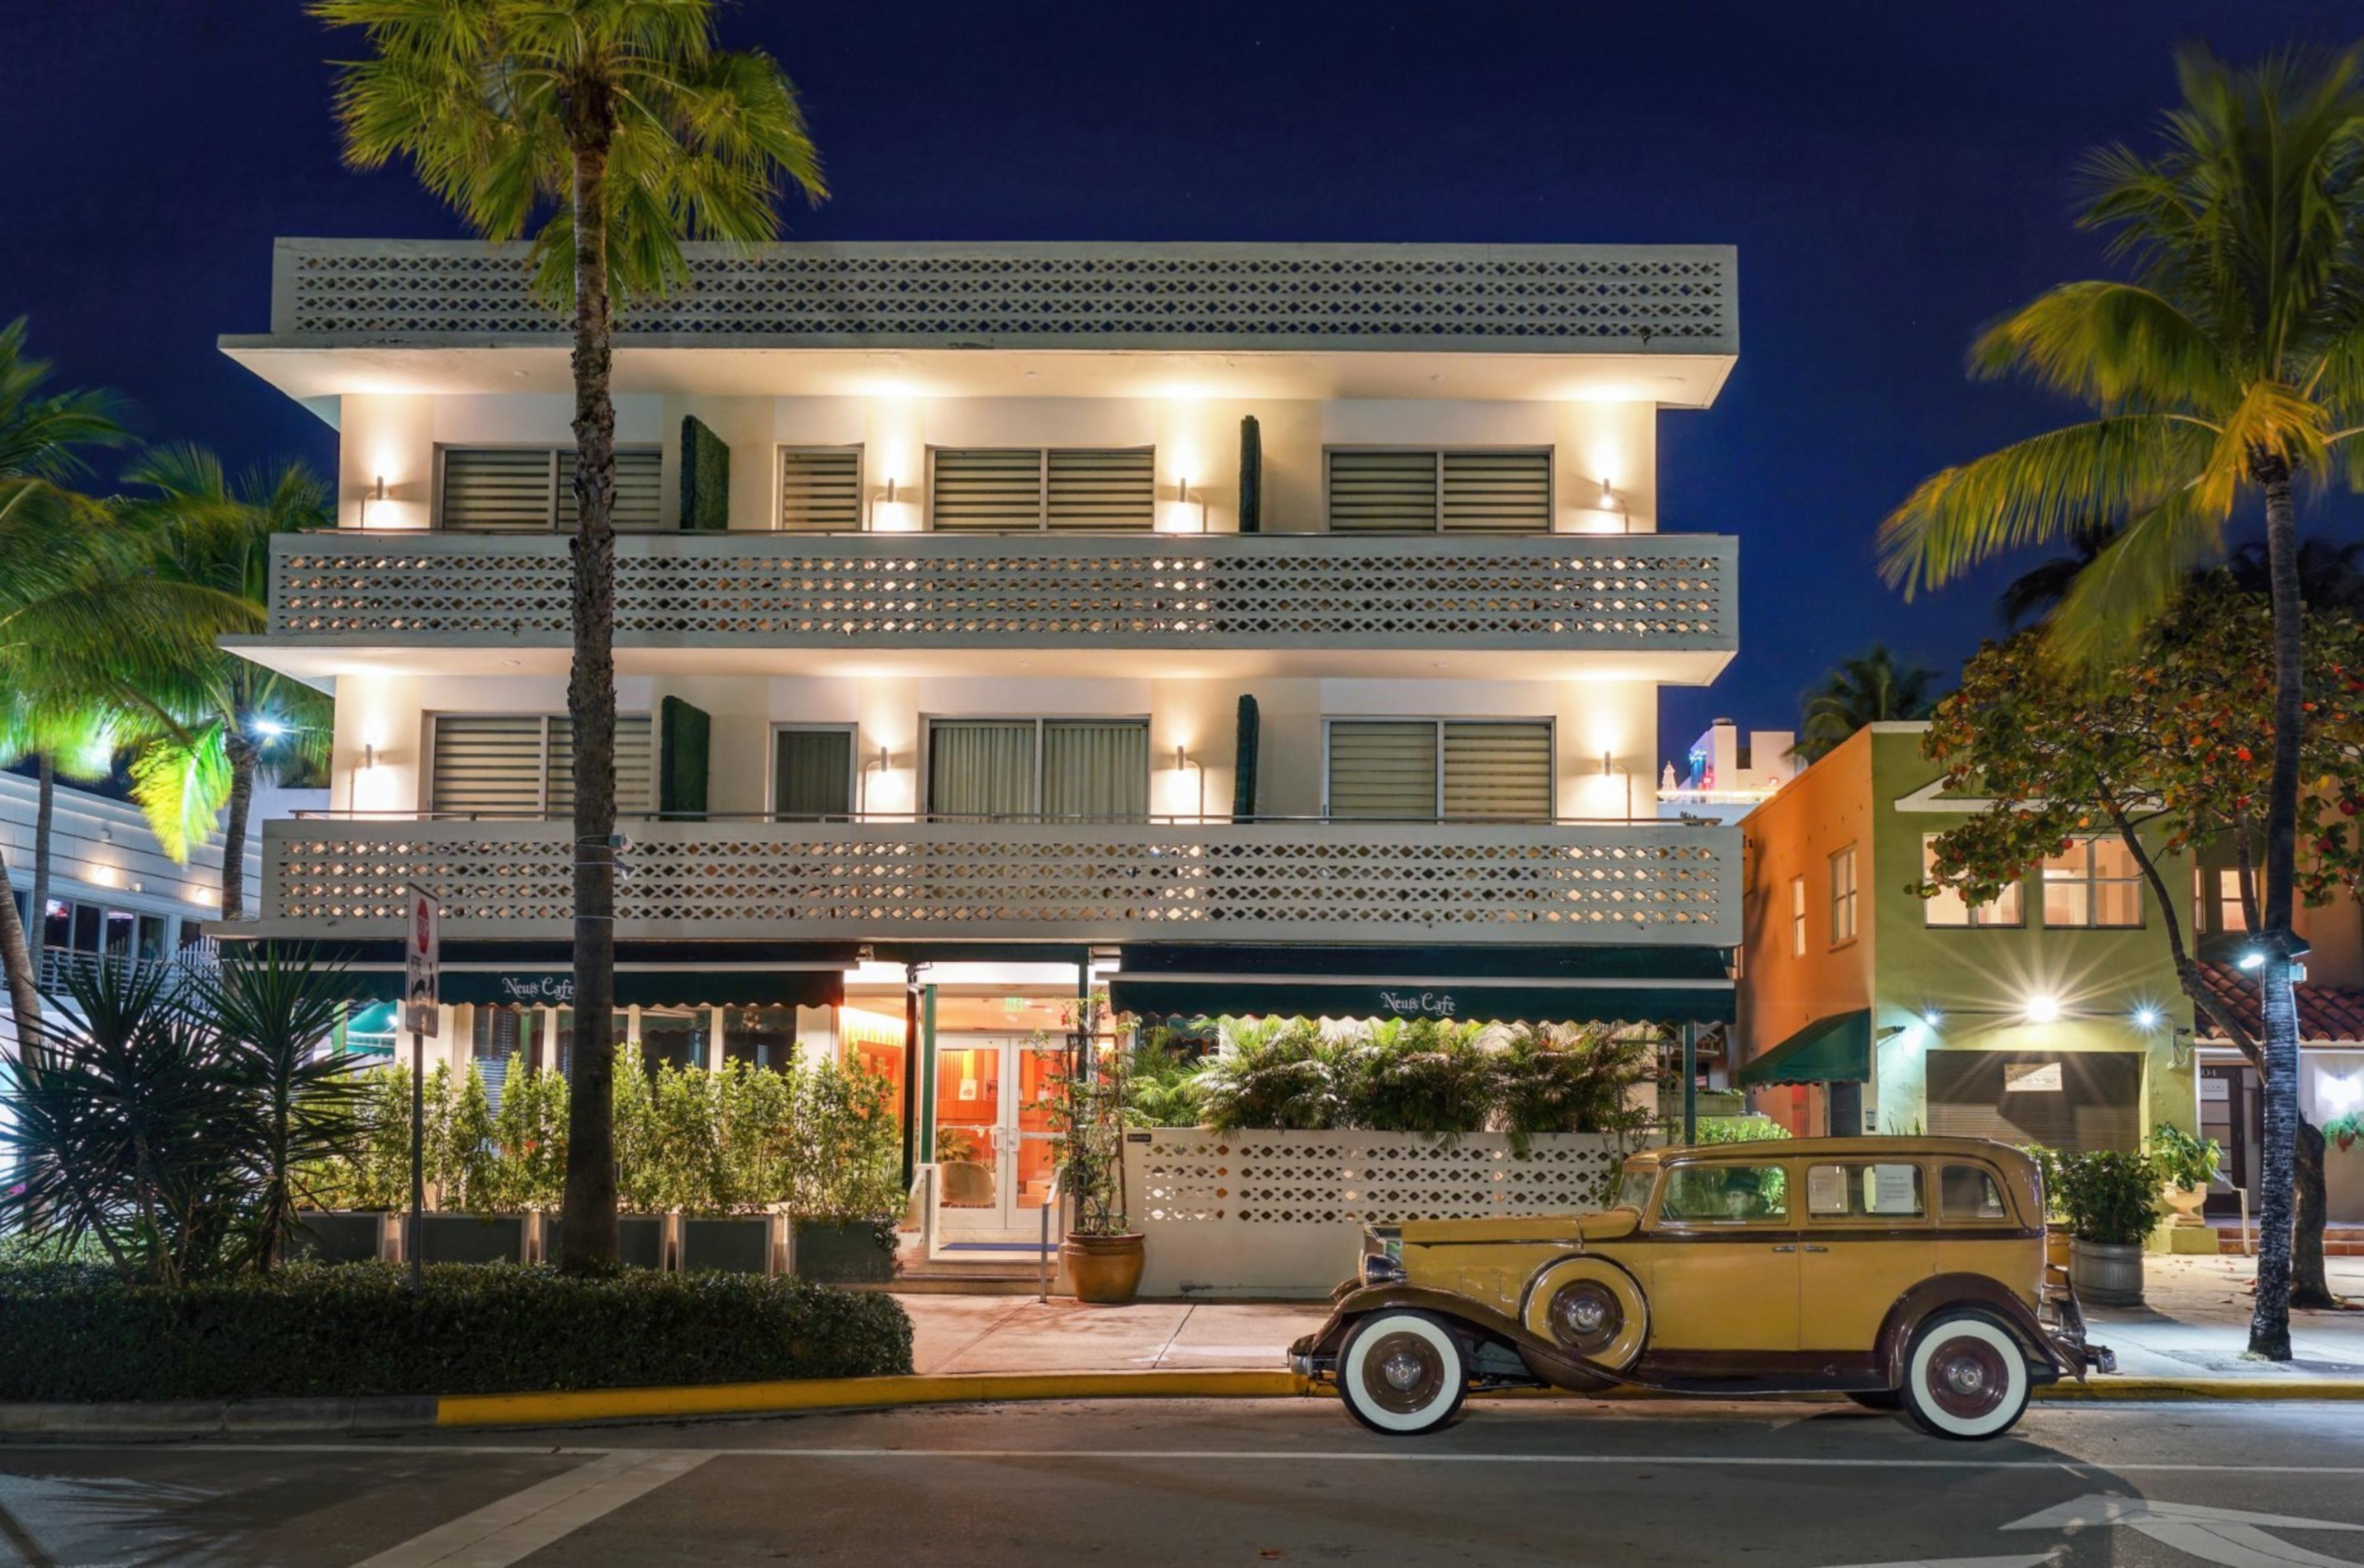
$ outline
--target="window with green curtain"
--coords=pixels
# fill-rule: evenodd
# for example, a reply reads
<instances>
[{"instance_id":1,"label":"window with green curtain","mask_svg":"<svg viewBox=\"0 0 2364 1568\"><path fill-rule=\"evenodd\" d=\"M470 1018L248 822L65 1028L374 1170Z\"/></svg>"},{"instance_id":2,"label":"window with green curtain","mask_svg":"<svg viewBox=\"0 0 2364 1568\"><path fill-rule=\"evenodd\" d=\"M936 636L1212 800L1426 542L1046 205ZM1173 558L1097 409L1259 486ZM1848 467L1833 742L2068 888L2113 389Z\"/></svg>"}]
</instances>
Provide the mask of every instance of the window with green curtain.
<instances>
[{"instance_id":1,"label":"window with green curtain","mask_svg":"<svg viewBox=\"0 0 2364 1568\"><path fill-rule=\"evenodd\" d=\"M1044 727L1043 751L1043 813L1050 817L1132 819L1145 818L1148 808L1148 726L1139 721L1047 721Z\"/></svg>"},{"instance_id":2,"label":"window with green curtain","mask_svg":"<svg viewBox=\"0 0 2364 1568\"><path fill-rule=\"evenodd\" d=\"M1035 775L1038 727L1033 720L947 720L931 723L929 734L929 810L941 816L1022 818L1037 812Z\"/></svg>"},{"instance_id":3,"label":"window with green curtain","mask_svg":"<svg viewBox=\"0 0 2364 1568\"><path fill-rule=\"evenodd\" d=\"M782 817L808 818L851 816L853 732L841 728L784 728L775 732L774 809Z\"/></svg>"}]
</instances>

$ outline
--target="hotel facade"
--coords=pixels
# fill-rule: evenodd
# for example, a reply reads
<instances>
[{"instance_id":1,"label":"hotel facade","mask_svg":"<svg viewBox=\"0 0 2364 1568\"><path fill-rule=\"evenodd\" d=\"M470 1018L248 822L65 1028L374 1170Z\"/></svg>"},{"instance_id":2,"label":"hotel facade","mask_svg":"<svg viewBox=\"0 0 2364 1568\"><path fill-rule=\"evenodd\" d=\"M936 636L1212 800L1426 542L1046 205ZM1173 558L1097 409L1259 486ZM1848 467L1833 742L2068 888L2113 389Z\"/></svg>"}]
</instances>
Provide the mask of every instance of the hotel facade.
<instances>
[{"instance_id":1,"label":"hotel facade","mask_svg":"<svg viewBox=\"0 0 2364 1568\"><path fill-rule=\"evenodd\" d=\"M798 244L691 250L684 285L622 313L614 360L619 451L615 638L622 844L617 938L621 1032L671 1061L858 1057L898 1079L923 1159L946 1166L947 1224L1031 1234L1050 1180L1036 1043L1094 990L1127 1015L1725 1022L1742 913L1739 829L1659 813L1658 688L1712 681L1737 650L1735 540L1661 525L1659 412L1710 406L1737 357L1736 257L1727 247ZM455 1060L564 1059L569 1000L569 391L567 335L530 292L520 251L471 243L281 240L268 334L225 338L224 350L338 429L337 528L274 540L269 627L237 651L335 694L338 728L329 807L264 827L261 917L228 936L328 944L391 994L406 885L442 901L445 1018L435 1048Z\"/></svg>"}]
</instances>

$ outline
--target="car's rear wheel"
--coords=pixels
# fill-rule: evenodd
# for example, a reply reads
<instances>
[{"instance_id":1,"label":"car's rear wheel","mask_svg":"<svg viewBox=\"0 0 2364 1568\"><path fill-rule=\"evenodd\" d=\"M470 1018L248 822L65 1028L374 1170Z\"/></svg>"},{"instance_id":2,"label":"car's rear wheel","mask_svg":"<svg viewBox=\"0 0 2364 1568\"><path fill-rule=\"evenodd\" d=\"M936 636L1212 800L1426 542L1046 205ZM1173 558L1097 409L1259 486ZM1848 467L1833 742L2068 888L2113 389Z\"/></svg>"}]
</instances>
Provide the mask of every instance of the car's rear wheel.
<instances>
[{"instance_id":1,"label":"car's rear wheel","mask_svg":"<svg viewBox=\"0 0 2364 1568\"><path fill-rule=\"evenodd\" d=\"M2031 1381L2024 1351L2010 1331L1982 1313L1962 1311L1941 1314L1917 1331L1908 1353L1905 1380L1900 1393L1906 1414L1925 1431L1946 1439L1974 1440L1999 1436L2018 1423L2030 1399Z\"/></svg>"},{"instance_id":2,"label":"car's rear wheel","mask_svg":"<svg viewBox=\"0 0 2364 1568\"><path fill-rule=\"evenodd\" d=\"M1366 1318L1352 1330L1342 1351L1337 1379L1344 1404L1357 1421L1375 1431L1392 1436L1413 1436L1434 1430L1450 1422L1461 1408L1468 1385L1467 1356L1459 1339L1444 1320L1428 1313L1387 1309Z\"/></svg>"}]
</instances>

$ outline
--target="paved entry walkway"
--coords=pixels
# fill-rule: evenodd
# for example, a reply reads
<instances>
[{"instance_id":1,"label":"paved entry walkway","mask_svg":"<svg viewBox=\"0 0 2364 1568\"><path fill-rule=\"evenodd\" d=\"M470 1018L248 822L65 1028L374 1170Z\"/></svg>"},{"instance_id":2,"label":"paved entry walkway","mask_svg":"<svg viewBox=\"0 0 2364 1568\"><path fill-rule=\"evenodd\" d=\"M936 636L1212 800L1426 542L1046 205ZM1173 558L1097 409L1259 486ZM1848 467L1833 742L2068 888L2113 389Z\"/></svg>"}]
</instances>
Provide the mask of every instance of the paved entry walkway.
<instances>
[{"instance_id":1,"label":"paved entry walkway","mask_svg":"<svg viewBox=\"0 0 2364 1568\"><path fill-rule=\"evenodd\" d=\"M1120 1307L1086 1307L1065 1298L898 1295L915 1327L915 1371L921 1373L1147 1370L1273 1370L1282 1366L1288 1341L1318 1326L1325 1315L1322 1303L1140 1303ZM2153 1256L2147 1260L2146 1307L2136 1308L2088 1307L2093 1337L2118 1351L2122 1373L2144 1377L2364 1377L2364 1311L2293 1313L2293 1362L2275 1364L2244 1360L2255 1262L2243 1257ZM2364 1304L2364 1259L2333 1258L2326 1265L2334 1290Z\"/></svg>"}]
</instances>

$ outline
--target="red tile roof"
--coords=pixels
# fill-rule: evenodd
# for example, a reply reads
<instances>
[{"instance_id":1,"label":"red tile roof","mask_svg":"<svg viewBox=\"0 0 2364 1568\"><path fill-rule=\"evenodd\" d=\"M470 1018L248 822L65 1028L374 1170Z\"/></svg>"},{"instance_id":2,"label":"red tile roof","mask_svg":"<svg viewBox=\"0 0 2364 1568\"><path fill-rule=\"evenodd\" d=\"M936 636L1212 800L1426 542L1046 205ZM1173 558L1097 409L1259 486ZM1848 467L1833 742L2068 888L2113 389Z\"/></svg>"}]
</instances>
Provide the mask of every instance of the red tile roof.
<instances>
[{"instance_id":1,"label":"red tile roof","mask_svg":"<svg viewBox=\"0 0 2364 1568\"><path fill-rule=\"evenodd\" d=\"M2310 1042L2364 1042L2364 990L2303 983L2294 988L2298 1006L2301 1040ZM2254 1037L2261 1029L2258 991L2250 978L2229 963L2202 962L2199 966L2212 992ZM2203 1039L2216 1034L2202 1017L2201 1033Z\"/></svg>"}]
</instances>

